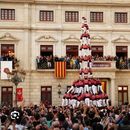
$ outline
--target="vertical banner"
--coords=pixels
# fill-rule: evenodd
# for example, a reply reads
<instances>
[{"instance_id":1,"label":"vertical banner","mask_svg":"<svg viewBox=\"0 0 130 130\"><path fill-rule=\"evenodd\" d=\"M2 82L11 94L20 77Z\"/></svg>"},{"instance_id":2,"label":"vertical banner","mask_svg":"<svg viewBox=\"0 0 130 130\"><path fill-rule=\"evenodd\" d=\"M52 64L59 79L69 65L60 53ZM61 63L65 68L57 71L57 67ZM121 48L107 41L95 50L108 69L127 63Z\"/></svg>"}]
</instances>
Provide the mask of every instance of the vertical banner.
<instances>
[{"instance_id":1,"label":"vertical banner","mask_svg":"<svg viewBox=\"0 0 130 130\"><path fill-rule=\"evenodd\" d=\"M7 73L12 72L12 61L0 61L1 73L1 79L8 79L7 74Z\"/></svg>"},{"instance_id":2,"label":"vertical banner","mask_svg":"<svg viewBox=\"0 0 130 130\"><path fill-rule=\"evenodd\" d=\"M55 77L58 78L65 78L66 76L66 62L64 61L59 61L55 62Z\"/></svg>"},{"instance_id":3,"label":"vertical banner","mask_svg":"<svg viewBox=\"0 0 130 130\"><path fill-rule=\"evenodd\" d=\"M105 94L106 92L106 81L101 81L102 88L104 92Z\"/></svg>"},{"instance_id":4,"label":"vertical banner","mask_svg":"<svg viewBox=\"0 0 130 130\"><path fill-rule=\"evenodd\" d=\"M17 96L16 94L17 98L17 102L18 100L19 102L23 100L23 89L21 88L17 88L16 90L17 92Z\"/></svg>"}]
</instances>

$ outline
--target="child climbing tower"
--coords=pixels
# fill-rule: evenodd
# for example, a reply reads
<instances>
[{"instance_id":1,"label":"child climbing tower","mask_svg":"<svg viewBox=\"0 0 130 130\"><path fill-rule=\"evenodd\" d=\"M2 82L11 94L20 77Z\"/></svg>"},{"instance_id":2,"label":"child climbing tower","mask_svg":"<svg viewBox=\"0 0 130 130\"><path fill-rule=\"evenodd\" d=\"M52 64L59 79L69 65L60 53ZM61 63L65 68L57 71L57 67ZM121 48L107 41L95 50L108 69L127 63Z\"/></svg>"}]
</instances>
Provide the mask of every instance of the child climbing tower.
<instances>
[{"instance_id":1,"label":"child climbing tower","mask_svg":"<svg viewBox=\"0 0 130 130\"><path fill-rule=\"evenodd\" d=\"M92 69L92 64L91 45L89 32L89 28L87 23L87 19L84 17L82 17L81 35L80 38L81 43L79 57L80 55L80 62L79 79L75 81L74 81L71 87L64 95L62 101L62 106L72 106L73 108L78 107L81 102L86 104L89 106L104 107L108 106L109 98L108 100L108 95L104 93L102 89L101 82L98 78L93 78Z\"/></svg>"}]
</instances>

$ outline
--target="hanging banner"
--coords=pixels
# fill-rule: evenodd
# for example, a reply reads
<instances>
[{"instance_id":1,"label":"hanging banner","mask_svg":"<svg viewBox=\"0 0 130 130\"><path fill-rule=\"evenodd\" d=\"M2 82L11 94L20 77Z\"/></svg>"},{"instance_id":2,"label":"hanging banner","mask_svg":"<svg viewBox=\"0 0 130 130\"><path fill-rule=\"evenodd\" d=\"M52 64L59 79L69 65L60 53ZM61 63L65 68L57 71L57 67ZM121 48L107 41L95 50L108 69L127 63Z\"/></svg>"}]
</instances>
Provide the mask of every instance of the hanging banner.
<instances>
[{"instance_id":1,"label":"hanging banner","mask_svg":"<svg viewBox=\"0 0 130 130\"><path fill-rule=\"evenodd\" d=\"M23 100L23 89L21 88L17 88L16 90L17 92L17 96L16 94L17 98L17 102L18 100L19 102Z\"/></svg>"},{"instance_id":2,"label":"hanging banner","mask_svg":"<svg viewBox=\"0 0 130 130\"><path fill-rule=\"evenodd\" d=\"M1 73L1 79L8 79L7 73L13 72L12 71L12 61L0 61L0 65Z\"/></svg>"},{"instance_id":3,"label":"hanging banner","mask_svg":"<svg viewBox=\"0 0 130 130\"><path fill-rule=\"evenodd\" d=\"M66 76L66 62L64 61L59 61L55 62L55 77L58 78L65 78Z\"/></svg>"},{"instance_id":4,"label":"hanging banner","mask_svg":"<svg viewBox=\"0 0 130 130\"><path fill-rule=\"evenodd\" d=\"M106 92L106 81L101 81L102 88L104 92L105 94Z\"/></svg>"}]
</instances>

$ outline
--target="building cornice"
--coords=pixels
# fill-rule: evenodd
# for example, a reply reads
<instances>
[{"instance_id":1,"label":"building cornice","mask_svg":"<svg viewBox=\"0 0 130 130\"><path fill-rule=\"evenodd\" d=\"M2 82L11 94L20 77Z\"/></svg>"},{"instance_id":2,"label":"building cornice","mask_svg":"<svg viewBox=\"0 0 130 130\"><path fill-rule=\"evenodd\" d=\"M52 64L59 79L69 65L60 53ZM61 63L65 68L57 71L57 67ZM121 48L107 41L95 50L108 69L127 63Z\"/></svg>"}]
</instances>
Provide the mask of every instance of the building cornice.
<instances>
[{"instance_id":1,"label":"building cornice","mask_svg":"<svg viewBox=\"0 0 130 130\"><path fill-rule=\"evenodd\" d=\"M1 26L0 25L0 29L15 30L39 30L54 31L81 31L77 28L73 29L75 28L70 29L72 28L51 28L37 27L30 27L32 28L28 27L23 27L19 26L21 27L17 26L18 27L14 26L5 26L7 27L3 26L5 27ZM98 32L99 31L108 32L112 31L113 32L130 32L130 29L129 28L125 28L119 29L120 28L116 29L117 28L113 29L109 29L103 28L105 29L101 28L91 28L90 31L93 31Z\"/></svg>"},{"instance_id":2,"label":"building cornice","mask_svg":"<svg viewBox=\"0 0 130 130\"><path fill-rule=\"evenodd\" d=\"M121 2L117 1L118 2L114 1L114 2L110 0L111 1L106 2L102 1L100 2L96 1L98 2L93 1L95 2L88 1L86 2L85 0L79 1L81 0L77 1L74 1L70 0L72 1L64 0L52 0L54 1L50 0L52 1L46 0L0 0L1 3L30 3L39 4L54 5L71 5L75 6L73 5L88 6L105 6L109 7L107 6L112 7L112 6L115 7L130 7L130 2L126 1L121 1L123 2L119 1Z\"/></svg>"},{"instance_id":3,"label":"building cornice","mask_svg":"<svg viewBox=\"0 0 130 130\"><path fill-rule=\"evenodd\" d=\"M115 6L120 7L130 7L130 2L126 2L128 1L124 2L124 1L120 2L116 1L118 2L114 1L113 3L111 0L107 2L98 2L94 1L94 2L89 1L91 2L87 1L89 2L83 1L78 0L80 1L72 1L58 0L51 1L47 0L49 1L41 0L35 0L35 3L38 4L44 3L42 4L49 4L47 5L51 4L52 6L52 4L57 5L71 5L75 6L73 5L87 6L111 6L109 7L113 6L117 7Z\"/></svg>"},{"instance_id":4,"label":"building cornice","mask_svg":"<svg viewBox=\"0 0 130 130\"><path fill-rule=\"evenodd\" d=\"M34 3L35 0L0 0L1 3Z\"/></svg>"}]
</instances>

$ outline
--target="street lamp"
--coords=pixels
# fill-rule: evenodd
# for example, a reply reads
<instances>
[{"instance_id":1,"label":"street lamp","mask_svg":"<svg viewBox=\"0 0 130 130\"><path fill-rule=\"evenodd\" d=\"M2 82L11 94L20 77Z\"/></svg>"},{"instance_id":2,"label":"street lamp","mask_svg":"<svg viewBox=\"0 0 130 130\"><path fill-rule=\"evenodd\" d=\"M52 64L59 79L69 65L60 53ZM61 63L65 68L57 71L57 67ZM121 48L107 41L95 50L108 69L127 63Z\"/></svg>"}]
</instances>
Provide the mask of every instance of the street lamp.
<instances>
[{"instance_id":1,"label":"street lamp","mask_svg":"<svg viewBox=\"0 0 130 130\"><path fill-rule=\"evenodd\" d=\"M26 73L22 68L21 70L18 63L16 66L15 64L14 70L13 68L12 72L8 71L6 71L7 75L9 81L13 83L15 86L15 105L17 108L17 88L20 82L24 82ZM7 69L6 67L5 69Z\"/></svg>"},{"instance_id":2,"label":"street lamp","mask_svg":"<svg viewBox=\"0 0 130 130\"><path fill-rule=\"evenodd\" d=\"M62 85L58 84L58 93L60 99L61 91L61 86Z\"/></svg>"}]
</instances>

